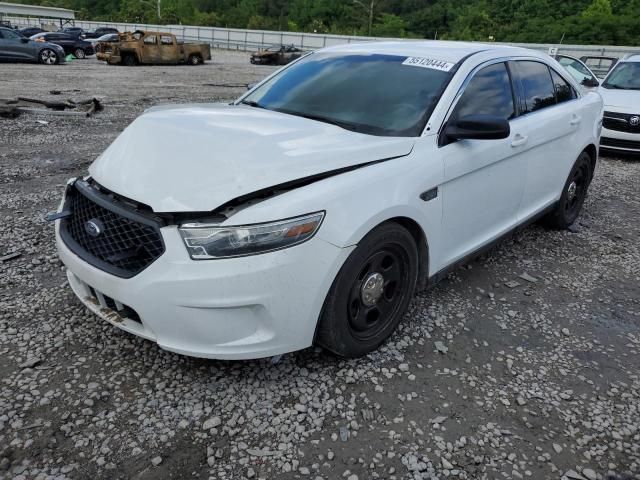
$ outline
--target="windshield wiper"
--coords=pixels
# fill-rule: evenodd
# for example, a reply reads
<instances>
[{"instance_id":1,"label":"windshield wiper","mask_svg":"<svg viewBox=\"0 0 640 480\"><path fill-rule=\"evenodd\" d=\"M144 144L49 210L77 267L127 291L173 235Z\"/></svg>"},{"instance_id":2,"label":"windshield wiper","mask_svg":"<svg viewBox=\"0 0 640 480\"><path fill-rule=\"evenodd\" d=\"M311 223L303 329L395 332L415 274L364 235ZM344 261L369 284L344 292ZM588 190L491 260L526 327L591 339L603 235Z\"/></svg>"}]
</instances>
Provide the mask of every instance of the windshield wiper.
<instances>
[{"instance_id":1,"label":"windshield wiper","mask_svg":"<svg viewBox=\"0 0 640 480\"><path fill-rule=\"evenodd\" d=\"M276 111L283 113L301 117L334 125L338 126L345 129L357 132L359 128L358 124L348 122L334 119L320 115L313 114L284 109L273 109Z\"/></svg>"},{"instance_id":2,"label":"windshield wiper","mask_svg":"<svg viewBox=\"0 0 640 480\"><path fill-rule=\"evenodd\" d=\"M262 105L255 101L251 100L243 100L239 103L244 104L252 107L266 109L266 107Z\"/></svg>"},{"instance_id":3,"label":"windshield wiper","mask_svg":"<svg viewBox=\"0 0 640 480\"><path fill-rule=\"evenodd\" d=\"M640 90L640 88L638 87L626 87L615 84L605 83L602 85L604 88L613 89L632 90Z\"/></svg>"}]
</instances>

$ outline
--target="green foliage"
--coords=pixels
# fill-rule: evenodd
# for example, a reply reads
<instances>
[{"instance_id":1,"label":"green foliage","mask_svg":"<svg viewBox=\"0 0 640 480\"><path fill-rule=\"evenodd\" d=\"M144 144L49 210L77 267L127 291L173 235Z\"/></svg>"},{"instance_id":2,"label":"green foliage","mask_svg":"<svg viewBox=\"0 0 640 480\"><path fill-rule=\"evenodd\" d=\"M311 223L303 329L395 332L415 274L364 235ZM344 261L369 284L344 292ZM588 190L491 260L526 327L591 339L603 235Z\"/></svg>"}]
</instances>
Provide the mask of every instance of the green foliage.
<instances>
[{"instance_id":1,"label":"green foliage","mask_svg":"<svg viewBox=\"0 0 640 480\"><path fill-rule=\"evenodd\" d=\"M564 35L564 43L635 45L640 44L640 0L482 0L374 0L372 35L379 37L407 37L464 40L558 43ZM368 34L370 0L360 0L359 4L351 0L162 0L162 18L158 18L155 0L11 0L18 2L76 9L78 18L95 20L195 25L362 35Z\"/></svg>"}]
</instances>

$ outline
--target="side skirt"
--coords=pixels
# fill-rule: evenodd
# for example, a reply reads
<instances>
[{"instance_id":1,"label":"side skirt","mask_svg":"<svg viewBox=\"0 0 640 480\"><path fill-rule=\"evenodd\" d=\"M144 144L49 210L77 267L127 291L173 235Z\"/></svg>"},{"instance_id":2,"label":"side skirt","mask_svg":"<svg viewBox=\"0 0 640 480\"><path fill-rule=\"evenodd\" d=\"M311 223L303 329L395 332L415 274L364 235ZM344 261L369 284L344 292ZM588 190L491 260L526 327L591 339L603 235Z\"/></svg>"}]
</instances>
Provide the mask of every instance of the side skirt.
<instances>
[{"instance_id":1,"label":"side skirt","mask_svg":"<svg viewBox=\"0 0 640 480\"><path fill-rule=\"evenodd\" d=\"M434 288L437 284L460 266L468 263L472 260L491 250L508 238L523 230L533 223L539 220L557 208L559 202L555 202L530 218L519 224L499 237L469 254L442 269L429 277L426 286L426 291Z\"/></svg>"}]
</instances>

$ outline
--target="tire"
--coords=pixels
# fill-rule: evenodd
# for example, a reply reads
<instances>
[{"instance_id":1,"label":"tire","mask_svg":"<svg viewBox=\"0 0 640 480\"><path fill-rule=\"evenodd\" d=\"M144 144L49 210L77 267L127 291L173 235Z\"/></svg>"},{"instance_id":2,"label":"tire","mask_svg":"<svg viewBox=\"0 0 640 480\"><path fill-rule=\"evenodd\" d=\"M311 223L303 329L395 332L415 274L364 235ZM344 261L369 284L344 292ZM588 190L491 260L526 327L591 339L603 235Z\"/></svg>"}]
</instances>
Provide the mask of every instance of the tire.
<instances>
[{"instance_id":1,"label":"tire","mask_svg":"<svg viewBox=\"0 0 640 480\"><path fill-rule=\"evenodd\" d=\"M317 344L338 355L353 358L362 356L376 349L391 335L403 317L415 290L418 274L418 250L414 239L410 232L397 223L390 222L378 226L365 236L345 262L335 279L325 301L320 318L315 340Z\"/></svg>"},{"instance_id":2,"label":"tire","mask_svg":"<svg viewBox=\"0 0 640 480\"><path fill-rule=\"evenodd\" d=\"M201 64L202 62L202 58L198 55L193 54L189 56L187 61L189 65L196 66Z\"/></svg>"},{"instance_id":3,"label":"tire","mask_svg":"<svg viewBox=\"0 0 640 480\"><path fill-rule=\"evenodd\" d=\"M552 228L561 229L566 229L574 223L578 217L587 195L588 188L591 181L593 172L591 170L592 160L590 155L584 150L576 161L564 185L562 194L559 202L555 209L545 217L545 223Z\"/></svg>"},{"instance_id":4,"label":"tire","mask_svg":"<svg viewBox=\"0 0 640 480\"><path fill-rule=\"evenodd\" d=\"M129 67L134 66L138 64L137 60L134 55L128 54L122 57L122 64Z\"/></svg>"},{"instance_id":5,"label":"tire","mask_svg":"<svg viewBox=\"0 0 640 480\"><path fill-rule=\"evenodd\" d=\"M79 59L85 59L86 57L86 52L81 48L76 48L74 51L74 56Z\"/></svg>"},{"instance_id":6,"label":"tire","mask_svg":"<svg viewBox=\"0 0 640 480\"><path fill-rule=\"evenodd\" d=\"M39 62L44 64L51 65L59 63L58 54L54 51L48 48L45 48L39 52L38 56Z\"/></svg>"}]
</instances>

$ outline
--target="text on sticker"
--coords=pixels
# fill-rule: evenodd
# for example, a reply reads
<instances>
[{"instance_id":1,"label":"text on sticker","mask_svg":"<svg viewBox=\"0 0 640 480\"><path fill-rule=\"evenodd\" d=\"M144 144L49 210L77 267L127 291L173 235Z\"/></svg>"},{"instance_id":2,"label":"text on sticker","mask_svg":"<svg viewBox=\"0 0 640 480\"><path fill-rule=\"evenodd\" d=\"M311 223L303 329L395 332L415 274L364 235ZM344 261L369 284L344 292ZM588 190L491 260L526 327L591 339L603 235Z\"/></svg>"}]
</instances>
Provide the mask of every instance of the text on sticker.
<instances>
[{"instance_id":1,"label":"text on sticker","mask_svg":"<svg viewBox=\"0 0 640 480\"><path fill-rule=\"evenodd\" d=\"M409 57L401 63L404 65L416 66L418 67L434 69L447 72L451 70L455 63L448 62L441 60L417 57Z\"/></svg>"}]
</instances>

